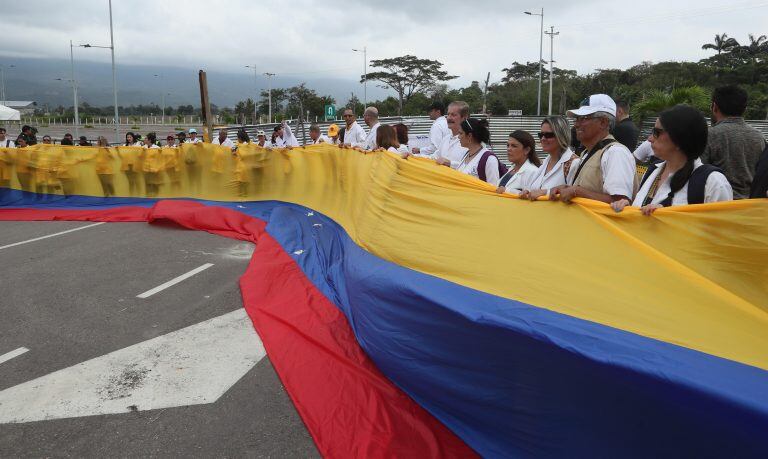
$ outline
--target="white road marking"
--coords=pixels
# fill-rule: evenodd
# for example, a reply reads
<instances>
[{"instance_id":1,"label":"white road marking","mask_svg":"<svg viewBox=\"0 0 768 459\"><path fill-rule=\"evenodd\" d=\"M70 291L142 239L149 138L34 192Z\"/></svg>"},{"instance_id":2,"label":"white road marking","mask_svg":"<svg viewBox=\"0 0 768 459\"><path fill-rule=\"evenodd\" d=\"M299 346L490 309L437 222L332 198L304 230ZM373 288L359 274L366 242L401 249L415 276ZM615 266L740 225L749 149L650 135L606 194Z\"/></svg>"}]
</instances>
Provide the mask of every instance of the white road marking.
<instances>
[{"instance_id":1,"label":"white road marking","mask_svg":"<svg viewBox=\"0 0 768 459\"><path fill-rule=\"evenodd\" d=\"M40 237L27 240L6 245L0 246L0 250L1 250L21 245L61 235L104 224L105 222L96 223L80 227Z\"/></svg>"},{"instance_id":2,"label":"white road marking","mask_svg":"<svg viewBox=\"0 0 768 459\"><path fill-rule=\"evenodd\" d=\"M265 356L265 350L245 310L241 309L101 356L0 391L0 423L17 423L158 409L215 402Z\"/></svg>"},{"instance_id":3,"label":"white road marking","mask_svg":"<svg viewBox=\"0 0 768 459\"><path fill-rule=\"evenodd\" d=\"M156 287L138 295L137 294L137 298L145 299L180 282L201 272L215 265L212 263L207 263L203 265L177 277Z\"/></svg>"},{"instance_id":4,"label":"white road marking","mask_svg":"<svg viewBox=\"0 0 768 459\"><path fill-rule=\"evenodd\" d=\"M5 354L1 355L0 356L0 364L1 364L12 359L21 355L29 351L30 350L24 347L19 348Z\"/></svg>"}]
</instances>

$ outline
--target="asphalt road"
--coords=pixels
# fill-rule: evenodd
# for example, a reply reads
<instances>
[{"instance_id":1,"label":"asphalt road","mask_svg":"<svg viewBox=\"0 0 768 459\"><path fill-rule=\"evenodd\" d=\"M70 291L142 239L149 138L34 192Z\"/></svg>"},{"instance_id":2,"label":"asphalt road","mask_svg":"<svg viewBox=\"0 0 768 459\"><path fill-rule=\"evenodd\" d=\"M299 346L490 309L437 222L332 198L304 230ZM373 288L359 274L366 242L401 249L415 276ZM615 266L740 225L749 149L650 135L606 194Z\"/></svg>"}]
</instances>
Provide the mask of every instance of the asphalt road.
<instances>
[{"instance_id":1,"label":"asphalt road","mask_svg":"<svg viewBox=\"0 0 768 459\"><path fill-rule=\"evenodd\" d=\"M110 223L92 226L87 222L0 222L0 357L0 457L186 456L201 457L305 457L319 454L267 358L261 358L214 402L143 410L143 401L132 401L134 409L119 413L69 416L29 422L3 422L3 394L37 379L49 381L53 372L68 371L79 364L166 335L242 308L237 280L246 268L253 248L250 244L181 228L140 223ZM213 265L147 298L136 297L204 264ZM82 229L19 245L12 244L78 228ZM57 392L59 382L47 382L45 391ZM29 349L18 355L13 354L20 349ZM45 411L45 405L34 409Z\"/></svg>"}]
</instances>

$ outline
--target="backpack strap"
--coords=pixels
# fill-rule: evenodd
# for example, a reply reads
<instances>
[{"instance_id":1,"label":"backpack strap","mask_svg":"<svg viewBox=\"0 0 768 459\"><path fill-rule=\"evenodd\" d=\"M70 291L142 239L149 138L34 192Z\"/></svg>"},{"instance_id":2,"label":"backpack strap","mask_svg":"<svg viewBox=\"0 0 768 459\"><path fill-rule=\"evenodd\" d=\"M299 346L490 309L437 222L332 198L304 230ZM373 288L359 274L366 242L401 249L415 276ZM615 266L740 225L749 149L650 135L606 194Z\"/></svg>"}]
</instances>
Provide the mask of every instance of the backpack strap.
<instances>
[{"instance_id":1,"label":"backpack strap","mask_svg":"<svg viewBox=\"0 0 768 459\"><path fill-rule=\"evenodd\" d=\"M483 181L487 181L487 179L485 170L488 159L491 156L495 157L497 160L499 175L501 178L508 171L507 167L499 161L497 156L489 150L487 148L480 158L478 165L478 178Z\"/></svg>"},{"instance_id":2,"label":"backpack strap","mask_svg":"<svg viewBox=\"0 0 768 459\"><path fill-rule=\"evenodd\" d=\"M692 172L688 182L687 199L689 204L699 204L704 203L705 197L705 188L708 177L714 172L718 172L722 173L722 169L710 164L703 164Z\"/></svg>"},{"instance_id":3,"label":"backpack strap","mask_svg":"<svg viewBox=\"0 0 768 459\"><path fill-rule=\"evenodd\" d=\"M644 184L653 172L654 171L658 168L658 163L652 163L650 164L649 164L645 172L642 177L638 186L638 190L642 189L642 188Z\"/></svg>"},{"instance_id":4,"label":"backpack strap","mask_svg":"<svg viewBox=\"0 0 768 459\"><path fill-rule=\"evenodd\" d=\"M574 176L574 183L579 175L582 169L586 164L595 154L597 152L608 147L613 144L618 143L612 136L609 136L597 143L595 146L582 156L581 161L578 167Z\"/></svg>"}]
</instances>

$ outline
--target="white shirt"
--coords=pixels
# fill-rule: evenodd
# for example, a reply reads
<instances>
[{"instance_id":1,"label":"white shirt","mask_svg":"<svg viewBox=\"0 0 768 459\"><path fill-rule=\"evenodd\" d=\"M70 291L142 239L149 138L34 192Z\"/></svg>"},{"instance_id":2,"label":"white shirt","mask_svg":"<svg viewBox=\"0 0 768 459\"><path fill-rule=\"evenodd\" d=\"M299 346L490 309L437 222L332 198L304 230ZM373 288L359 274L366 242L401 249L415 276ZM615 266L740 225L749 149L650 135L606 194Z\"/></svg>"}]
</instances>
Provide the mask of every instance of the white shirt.
<instances>
[{"instance_id":1,"label":"white shirt","mask_svg":"<svg viewBox=\"0 0 768 459\"><path fill-rule=\"evenodd\" d=\"M626 146L617 142L604 150L601 159L601 168L603 183L603 193L614 195L625 196L631 199L634 195L634 183L636 172L636 167L635 158Z\"/></svg>"},{"instance_id":2,"label":"white shirt","mask_svg":"<svg viewBox=\"0 0 768 459\"><path fill-rule=\"evenodd\" d=\"M421 153L414 156L427 157L437 160L442 158L449 160L453 169L458 169L459 165L467 152L467 149L461 146L458 135L452 135L449 137L445 138L437 150L431 154L423 154Z\"/></svg>"},{"instance_id":3,"label":"white shirt","mask_svg":"<svg viewBox=\"0 0 768 459\"><path fill-rule=\"evenodd\" d=\"M410 147L406 144L401 144L399 148L397 149L397 153L410 153L411 151Z\"/></svg>"},{"instance_id":4,"label":"white shirt","mask_svg":"<svg viewBox=\"0 0 768 459\"><path fill-rule=\"evenodd\" d=\"M548 190L555 187L572 183L575 172L578 167L580 159L577 156L571 163L567 179L563 171L564 164L576 155L569 147L565 152L563 152L558 160L549 172L546 172L548 164L552 161L550 154L545 158L542 165L537 170L536 174L531 176L529 182L522 188L529 191L538 190Z\"/></svg>"},{"instance_id":5,"label":"white shirt","mask_svg":"<svg viewBox=\"0 0 768 459\"><path fill-rule=\"evenodd\" d=\"M6 136L5 140L0 141L0 148L16 148L16 145L14 141L10 139Z\"/></svg>"},{"instance_id":6,"label":"white shirt","mask_svg":"<svg viewBox=\"0 0 768 459\"><path fill-rule=\"evenodd\" d=\"M146 145L145 148L151 149L160 148L160 146L156 144L152 144L152 145L148 147Z\"/></svg>"},{"instance_id":7,"label":"white shirt","mask_svg":"<svg viewBox=\"0 0 768 459\"><path fill-rule=\"evenodd\" d=\"M712 172L707 178L704 191L704 203L733 200L733 191L731 186L726 177L721 172ZM653 183L657 176L662 173L665 162L657 163L657 168L650 174L638 192L632 204L634 206L641 207L645 199L649 193ZM657 190L650 204L657 204L666 199L671 189L670 182L675 173L672 173L663 183L659 183ZM681 189L676 192L672 200L672 206L683 205L688 204L688 181ZM694 170L703 165L699 158L694 161Z\"/></svg>"},{"instance_id":8,"label":"white shirt","mask_svg":"<svg viewBox=\"0 0 768 459\"><path fill-rule=\"evenodd\" d=\"M193 139L189 138L185 140L185 143L190 143L195 144L200 143L203 141L199 138L197 138Z\"/></svg>"},{"instance_id":9,"label":"white shirt","mask_svg":"<svg viewBox=\"0 0 768 459\"><path fill-rule=\"evenodd\" d=\"M452 133L448 127L447 123L447 119L445 116L441 116L434 121L430 129L429 137L430 141L430 144L419 150L419 154L430 155L437 151L442 142L451 137Z\"/></svg>"},{"instance_id":10,"label":"white shirt","mask_svg":"<svg viewBox=\"0 0 768 459\"><path fill-rule=\"evenodd\" d=\"M295 147L299 146L298 141L292 132L288 124L284 124L283 133L281 137L277 137L274 143L274 147L281 147L288 146Z\"/></svg>"},{"instance_id":11,"label":"white shirt","mask_svg":"<svg viewBox=\"0 0 768 459\"><path fill-rule=\"evenodd\" d=\"M366 134L363 128L355 121L349 126L345 129L344 143L352 146L353 147L364 147L366 142Z\"/></svg>"},{"instance_id":12,"label":"white shirt","mask_svg":"<svg viewBox=\"0 0 768 459\"><path fill-rule=\"evenodd\" d=\"M258 136L255 144L263 148L271 148L272 146L272 144L270 140L265 138L264 141L264 145L260 145L258 138Z\"/></svg>"},{"instance_id":13,"label":"white shirt","mask_svg":"<svg viewBox=\"0 0 768 459\"><path fill-rule=\"evenodd\" d=\"M377 131L381 123L377 121L371 128L365 139L365 144L364 149L368 150L372 150L377 147L376 140Z\"/></svg>"},{"instance_id":14,"label":"white shirt","mask_svg":"<svg viewBox=\"0 0 768 459\"><path fill-rule=\"evenodd\" d=\"M224 142L220 142L218 137L212 141L212 144L226 146L231 148L235 146L232 140L228 138L225 139Z\"/></svg>"},{"instance_id":15,"label":"white shirt","mask_svg":"<svg viewBox=\"0 0 768 459\"><path fill-rule=\"evenodd\" d=\"M530 181L538 172L538 168L527 159L518 171L510 170L505 176L514 173L507 183L505 185L506 192L517 194L521 192ZM496 184L499 185L504 176L499 178Z\"/></svg>"},{"instance_id":16,"label":"white shirt","mask_svg":"<svg viewBox=\"0 0 768 459\"><path fill-rule=\"evenodd\" d=\"M317 140L313 140L310 138L307 142L307 144L315 144L326 143L331 144L333 143L331 139L324 135L322 133L318 138Z\"/></svg>"},{"instance_id":17,"label":"white shirt","mask_svg":"<svg viewBox=\"0 0 768 459\"><path fill-rule=\"evenodd\" d=\"M479 178L478 169L480 160L484 153L489 150L483 147L471 158L468 158L468 151L459 163L457 170L474 177ZM489 156L485 165L485 172L486 182L492 184L497 184L499 181L499 172L498 159L494 156Z\"/></svg>"},{"instance_id":18,"label":"white shirt","mask_svg":"<svg viewBox=\"0 0 768 459\"><path fill-rule=\"evenodd\" d=\"M633 153L633 155L638 161L643 162L647 162L650 157L653 153L652 145L650 141L646 140L637 147Z\"/></svg>"}]
</instances>

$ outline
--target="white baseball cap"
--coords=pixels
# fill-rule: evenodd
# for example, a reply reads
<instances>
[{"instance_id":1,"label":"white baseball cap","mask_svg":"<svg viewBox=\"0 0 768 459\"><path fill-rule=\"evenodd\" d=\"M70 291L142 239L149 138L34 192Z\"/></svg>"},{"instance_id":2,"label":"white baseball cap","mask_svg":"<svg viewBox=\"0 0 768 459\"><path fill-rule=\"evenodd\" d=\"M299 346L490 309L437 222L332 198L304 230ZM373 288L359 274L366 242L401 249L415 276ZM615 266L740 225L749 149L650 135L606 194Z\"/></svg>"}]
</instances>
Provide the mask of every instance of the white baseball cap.
<instances>
[{"instance_id":1,"label":"white baseball cap","mask_svg":"<svg viewBox=\"0 0 768 459\"><path fill-rule=\"evenodd\" d=\"M599 112L604 112L616 117L616 105L614 100L609 96L605 94L596 94L588 97L588 98L581 102L579 109L571 110L567 112L567 116L581 116L593 114Z\"/></svg>"},{"instance_id":2,"label":"white baseball cap","mask_svg":"<svg viewBox=\"0 0 768 459\"><path fill-rule=\"evenodd\" d=\"M190 133L197 133L197 130L194 128L190 128L188 132L188 133L192 134Z\"/></svg>"}]
</instances>

